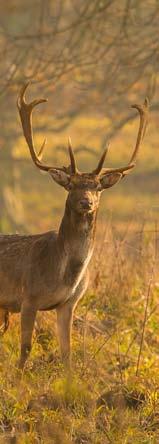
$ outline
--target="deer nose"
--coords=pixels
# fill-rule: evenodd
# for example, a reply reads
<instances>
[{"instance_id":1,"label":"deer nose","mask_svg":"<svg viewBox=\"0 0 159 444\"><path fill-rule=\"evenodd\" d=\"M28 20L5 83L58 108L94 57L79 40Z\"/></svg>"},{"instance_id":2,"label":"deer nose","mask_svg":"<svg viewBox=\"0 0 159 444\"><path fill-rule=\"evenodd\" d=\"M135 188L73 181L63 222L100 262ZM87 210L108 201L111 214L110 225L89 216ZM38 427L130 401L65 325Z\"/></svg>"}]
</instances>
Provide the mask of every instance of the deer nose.
<instances>
[{"instance_id":1,"label":"deer nose","mask_svg":"<svg viewBox=\"0 0 159 444\"><path fill-rule=\"evenodd\" d=\"M82 199L80 202L81 207L84 209L86 209L86 210L91 208L91 202L87 199Z\"/></svg>"}]
</instances>

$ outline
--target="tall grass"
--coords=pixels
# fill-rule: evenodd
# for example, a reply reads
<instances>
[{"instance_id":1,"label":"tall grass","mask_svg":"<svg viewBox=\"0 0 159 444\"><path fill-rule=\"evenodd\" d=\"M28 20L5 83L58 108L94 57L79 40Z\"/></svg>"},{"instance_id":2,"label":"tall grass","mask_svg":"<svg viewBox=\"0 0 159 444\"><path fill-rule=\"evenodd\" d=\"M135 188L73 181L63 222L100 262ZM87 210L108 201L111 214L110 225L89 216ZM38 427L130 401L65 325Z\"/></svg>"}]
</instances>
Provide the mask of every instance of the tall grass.
<instances>
[{"instance_id":1,"label":"tall grass","mask_svg":"<svg viewBox=\"0 0 159 444\"><path fill-rule=\"evenodd\" d=\"M159 404L158 395L159 379L158 372L159 336L158 317L159 277L158 270L159 256L158 249L159 229L156 222L149 224L144 221L139 224L131 220L124 229L116 231L111 216L106 224L99 225L98 240L90 271L91 275L88 291L75 312L72 340L73 354L73 381L67 380L59 355L58 343L56 336L55 313L40 313L37 318L32 351L22 378L17 368L19 349L19 315L11 316L10 327L5 336L0 338L0 443L32 444L36 443L65 444L104 444L108 443L117 444L157 444L159 440Z\"/></svg>"}]
</instances>

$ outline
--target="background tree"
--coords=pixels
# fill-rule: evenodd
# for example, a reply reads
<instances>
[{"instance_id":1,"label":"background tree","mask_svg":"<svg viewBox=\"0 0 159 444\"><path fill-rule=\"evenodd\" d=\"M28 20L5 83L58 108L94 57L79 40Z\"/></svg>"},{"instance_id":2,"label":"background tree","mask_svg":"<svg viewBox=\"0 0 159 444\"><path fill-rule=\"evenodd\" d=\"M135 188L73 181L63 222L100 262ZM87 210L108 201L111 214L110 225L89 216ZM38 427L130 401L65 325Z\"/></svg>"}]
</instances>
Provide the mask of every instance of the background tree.
<instances>
[{"instance_id":1,"label":"background tree","mask_svg":"<svg viewBox=\"0 0 159 444\"><path fill-rule=\"evenodd\" d=\"M80 116L99 116L103 124L94 126L92 135L98 139L98 148L102 150L107 138L112 138L125 124L137 116L130 109L130 104L143 99L146 94L152 102L151 109L158 110L158 94L154 97L158 80L158 73L159 43L158 34L159 2L155 0L149 0L145 2L132 0L123 0L119 2L115 0L59 0L55 2L51 0L42 0L28 1L13 0L0 5L0 73L1 135L1 166L16 164L16 171L18 171L18 163L22 163L20 155L18 161L15 155L15 146L21 135L21 130L19 126L15 109L15 100L21 84L27 80L32 80L35 84L32 94L42 93L50 99L47 111L49 115L47 120L38 120L38 131L59 134L66 129ZM14 168L9 167L10 171L9 179L4 172L0 188L6 184L13 189L13 182L17 182L20 173L13 174ZM96 152L89 142L90 138L90 128L86 138L87 150L96 156ZM4 196L1 188L1 207L6 208L4 201ZM105 125L103 120L106 115L109 125ZM82 152L84 146L79 146L77 151ZM64 147L60 145L59 158Z\"/></svg>"}]
</instances>

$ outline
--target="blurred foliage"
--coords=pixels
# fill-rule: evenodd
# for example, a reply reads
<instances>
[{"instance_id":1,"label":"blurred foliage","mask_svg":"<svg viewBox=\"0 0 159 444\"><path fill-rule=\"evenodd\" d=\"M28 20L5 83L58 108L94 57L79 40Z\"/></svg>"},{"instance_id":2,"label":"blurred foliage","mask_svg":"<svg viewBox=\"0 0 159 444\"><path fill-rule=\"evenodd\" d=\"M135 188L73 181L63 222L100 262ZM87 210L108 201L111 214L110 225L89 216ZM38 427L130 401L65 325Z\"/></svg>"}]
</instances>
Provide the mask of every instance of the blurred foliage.
<instances>
[{"instance_id":1,"label":"blurred foliage","mask_svg":"<svg viewBox=\"0 0 159 444\"><path fill-rule=\"evenodd\" d=\"M1 111L0 134L0 228L1 232L45 230L55 225L61 216L64 202L64 193L31 166L23 138L16 108L16 100L20 85L30 78L34 83L27 96L38 97L42 95L49 97L49 103L36 111L34 118L35 138L37 149L46 134L48 137L47 154L53 164L67 163L65 152L68 134L71 135L81 168L90 170L108 139L113 139L108 160L110 166L125 163L135 142L136 126L136 114L129 106L136 101L141 102L147 94L151 102L151 123L140 154L139 164L135 172L103 197L102 212L105 216L106 205L109 212L115 209L115 219L124 220L138 207L140 216L151 205L156 209L158 204L157 199L158 178L156 173L158 162L157 149L158 71L158 22L159 6L158 1L149 0L145 2L132 0L113 1L105 0L101 1L65 0L27 1L12 0L7 3L2 2L0 6L1 17L0 24L0 97Z\"/></svg>"},{"instance_id":2,"label":"blurred foliage","mask_svg":"<svg viewBox=\"0 0 159 444\"><path fill-rule=\"evenodd\" d=\"M53 314L38 314L33 350L21 381L16 365L19 352L19 329L18 316L11 316L11 327L1 340L0 355L0 443L29 444L71 444L159 444L158 359L158 295L159 291L158 272L158 168L159 162L158 139L158 61L159 45L158 32L159 2L155 0L138 1L134 0L111 1L81 0L34 0L12 0L0 3L0 102L1 110L0 133L0 232L39 232L58 227L63 211L66 193L45 174L41 174L32 163L22 133L16 108L16 99L21 86L27 79L33 82L27 97L47 96L50 101L35 112L33 122L37 152L46 134L48 139L45 155L53 165L67 164L67 136L71 135L79 167L84 171L92 169L108 139L112 139L106 163L111 166L124 165L129 159L136 140L137 126L136 113L129 108L132 103L141 102L147 94L151 102L150 120L135 170L117 186L103 193L98 226L98 243L92 264L91 285L75 316L73 342L74 379L67 381L61 364L52 320ZM143 343L139 354L145 307L150 278L152 281ZM156 268L152 274L152 258Z\"/></svg>"},{"instance_id":3,"label":"blurred foliage","mask_svg":"<svg viewBox=\"0 0 159 444\"><path fill-rule=\"evenodd\" d=\"M6 232L8 231L29 232L43 231L58 227L64 210L64 204L66 197L66 192L52 181L50 177L46 174L41 174L34 166L27 151L24 139L20 136L15 146L13 143L12 159L7 163L2 152L1 197L1 231ZM158 190L159 182L157 168L159 164L159 156L157 148L157 132L154 124L151 118L144 141L143 141L135 170L120 183L115 187L104 192L102 198L99 218L105 221L112 214L113 219L117 221L120 225L131 218L135 217L144 219L148 217L151 221L158 216ZM112 140L106 162L107 165L112 166L124 165L129 159L133 149L136 139L137 129L138 131L137 122L126 125L122 131ZM92 118L89 124L89 118L82 119L78 118L71 128L72 140L75 141L75 147L82 128L83 139L87 138L88 127L91 126L91 130L89 140L90 147L94 149L96 156L93 156L85 150L76 154L78 164L82 171L90 171L97 162L100 150L96 148L98 145L98 140L92 128ZM58 136L58 142L55 137L55 147L52 147L51 140L48 140L48 145L43 159L47 158L51 163L53 154L56 154L54 165L68 165L66 135L64 130ZM44 135L40 134L36 139L36 146L39 147L42 142ZM63 147L63 151L56 146L56 143ZM94 119L94 124L98 125L98 118ZM101 119L99 123L101 126Z\"/></svg>"}]
</instances>

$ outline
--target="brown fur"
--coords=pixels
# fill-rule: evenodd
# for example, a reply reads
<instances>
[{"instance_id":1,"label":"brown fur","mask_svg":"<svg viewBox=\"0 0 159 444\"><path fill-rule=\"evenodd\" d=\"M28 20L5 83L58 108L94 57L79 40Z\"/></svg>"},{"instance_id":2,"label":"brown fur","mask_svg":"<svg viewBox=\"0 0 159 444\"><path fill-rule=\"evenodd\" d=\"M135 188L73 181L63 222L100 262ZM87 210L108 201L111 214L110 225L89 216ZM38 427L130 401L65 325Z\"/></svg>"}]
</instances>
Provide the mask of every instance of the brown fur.
<instances>
[{"instance_id":1,"label":"brown fur","mask_svg":"<svg viewBox=\"0 0 159 444\"><path fill-rule=\"evenodd\" d=\"M57 314L57 320L61 351L64 362L70 365L70 342L73 311L78 301L83 294L87 286L88 278L87 268L93 252L97 213L101 191L112 186L125 176L135 165L137 153L145 132L148 114L148 100L142 105L134 105L140 116L140 122L137 140L134 151L128 164L124 167L102 169L107 151L104 152L95 170L91 173L80 173L77 168L70 140L68 146L70 161L70 167L55 168L43 163L36 153L34 145L31 116L34 107L46 100L42 99L36 100L30 103L26 102L25 95L28 83L22 89L19 95L17 104L24 134L33 161L38 168L49 173L55 182L62 186L69 192L64 215L58 234L50 232L39 235L22 236L18 235L0 235L0 313L4 326L4 331L8 326L8 312L21 312L21 348L20 367L23 368L28 354L31 348L31 339L37 310L48 310L56 308ZM42 155L45 144L39 149Z\"/></svg>"},{"instance_id":2,"label":"brown fur","mask_svg":"<svg viewBox=\"0 0 159 444\"><path fill-rule=\"evenodd\" d=\"M60 339L61 351L64 361L70 362L70 336L73 310L79 299L83 294L86 288L87 282L87 267L93 252L97 211L99 200L94 191L94 201L91 192L80 189L80 193L75 193L76 197L74 202L74 192L68 195L64 216L58 234L52 231L37 235L1 235L0 238L0 308L4 314L11 312L21 312L21 323L22 338L20 367L23 367L28 353L31 347L31 339L36 313L39 310L47 310L56 308L57 312L58 331ZM83 195L86 199L86 195L92 206L90 212L79 212L80 201Z\"/></svg>"}]
</instances>

